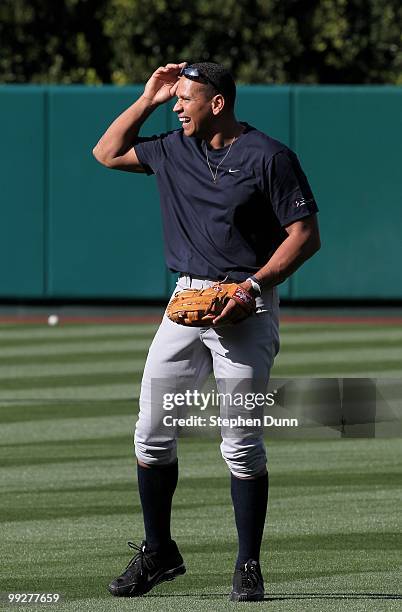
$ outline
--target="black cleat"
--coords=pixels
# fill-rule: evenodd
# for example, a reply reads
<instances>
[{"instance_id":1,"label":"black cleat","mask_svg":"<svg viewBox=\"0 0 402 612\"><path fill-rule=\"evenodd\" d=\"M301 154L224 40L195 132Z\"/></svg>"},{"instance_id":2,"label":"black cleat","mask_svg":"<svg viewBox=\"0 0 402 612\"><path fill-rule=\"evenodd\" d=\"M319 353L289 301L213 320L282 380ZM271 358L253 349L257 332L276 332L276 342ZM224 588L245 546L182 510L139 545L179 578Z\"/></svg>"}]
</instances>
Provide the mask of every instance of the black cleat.
<instances>
[{"instance_id":1,"label":"black cleat","mask_svg":"<svg viewBox=\"0 0 402 612\"><path fill-rule=\"evenodd\" d=\"M183 559L177 547L176 543L172 540L168 550L161 552L147 552L146 547L146 541L142 542L140 547L128 541L129 547L138 551L130 561L122 575L118 577L109 584L108 589L111 594L118 597L135 597L144 595L152 589L156 585L165 581L170 581L186 572Z\"/></svg>"},{"instance_id":2,"label":"black cleat","mask_svg":"<svg viewBox=\"0 0 402 612\"><path fill-rule=\"evenodd\" d=\"M264 583L259 563L254 560L250 559L240 568L242 569L235 570L233 577L233 587L230 596L230 600L238 602L251 601L260 601L264 599Z\"/></svg>"}]
</instances>

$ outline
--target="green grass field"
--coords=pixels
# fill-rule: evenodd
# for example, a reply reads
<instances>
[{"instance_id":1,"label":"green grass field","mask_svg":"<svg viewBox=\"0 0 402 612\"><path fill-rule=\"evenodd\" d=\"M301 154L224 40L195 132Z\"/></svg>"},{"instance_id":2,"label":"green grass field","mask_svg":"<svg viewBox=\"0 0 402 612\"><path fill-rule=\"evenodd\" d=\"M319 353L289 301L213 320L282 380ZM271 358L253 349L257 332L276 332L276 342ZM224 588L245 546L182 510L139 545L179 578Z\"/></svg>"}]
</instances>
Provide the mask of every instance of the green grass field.
<instances>
[{"instance_id":1,"label":"green grass field","mask_svg":"<svg viewBox=\"0 0 402 612\"><path fill-rule=\"evenodd\" d=\"M174 503L173 531L185 559L188 574L174 582L161 585L146 597L136 600L116 600L105 591L108 582L123 570L131 555L126 540L140 541L143 534L132 445L132 437L142 368L155 325L67 325L54 328L38 325L4 325L0 329L1 506L1 585L3 610L50 609L76 611L216 611L242 608L277 611L364 611L401 610L401 551L402 451L400 438L267 440L271 478L269 509L262 559L266 583L266 601L258 604L234 604L227 601L236 550L236 539L227 470L219 454L219 440L192 437L180 439L180 480ZM356 376L401 377L402 351L402 326L319 324L287 324L282 327L282 350L273 372L273 376ZM7 605L6 592L60 592L63 601L54 605Z\"/></svg>"}]
</instances>

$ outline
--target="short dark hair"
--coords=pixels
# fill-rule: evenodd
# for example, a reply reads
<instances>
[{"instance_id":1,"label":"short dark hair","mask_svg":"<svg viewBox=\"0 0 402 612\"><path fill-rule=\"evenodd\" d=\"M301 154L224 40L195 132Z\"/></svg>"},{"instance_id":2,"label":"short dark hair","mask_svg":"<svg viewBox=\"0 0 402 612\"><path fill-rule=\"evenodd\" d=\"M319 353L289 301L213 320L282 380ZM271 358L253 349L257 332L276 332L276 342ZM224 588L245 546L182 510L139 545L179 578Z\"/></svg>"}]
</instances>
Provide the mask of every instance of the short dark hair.
<instances>
[{"instance_id":1,"label":"short dark hair","mask_svg":"<svg viewBox=\"0 0 402 612\"><path fill-rule=\"evenodd\" d=\"M234 108L236 93L236 87L234 79L231 73L223 65L211 62L199 62L191 64L191 67L197 68L203 76L204 74L208 80L204 83L210 88L211 94L221 93L230 108ZM202 82L202 78L200 77L200 82Z\"/></svg>"}]
</instances>

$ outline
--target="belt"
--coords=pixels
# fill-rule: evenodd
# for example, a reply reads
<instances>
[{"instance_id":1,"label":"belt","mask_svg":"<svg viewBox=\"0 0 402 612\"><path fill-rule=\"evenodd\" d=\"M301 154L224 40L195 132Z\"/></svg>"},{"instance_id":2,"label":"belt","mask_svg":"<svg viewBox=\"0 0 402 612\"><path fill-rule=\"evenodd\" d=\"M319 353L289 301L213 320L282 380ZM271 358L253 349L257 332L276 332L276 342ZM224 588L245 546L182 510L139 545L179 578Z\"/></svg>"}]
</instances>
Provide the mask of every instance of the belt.
<instances>
[{"instance_id":1,"label":"belt","mask_svg":"<svg viewBox=\"0 0 402 612\"><path fill-rule=\"evenodd\" d=\"M227 277L223 279L219 280L212 278L204 276L196 275L188 273L180 273L179 276L182 277L189 277L190 279L199 280L205 280L218 283L227 282L235 282L237 281L232 281L228 278Z\"/></svg>"}]
</instances>

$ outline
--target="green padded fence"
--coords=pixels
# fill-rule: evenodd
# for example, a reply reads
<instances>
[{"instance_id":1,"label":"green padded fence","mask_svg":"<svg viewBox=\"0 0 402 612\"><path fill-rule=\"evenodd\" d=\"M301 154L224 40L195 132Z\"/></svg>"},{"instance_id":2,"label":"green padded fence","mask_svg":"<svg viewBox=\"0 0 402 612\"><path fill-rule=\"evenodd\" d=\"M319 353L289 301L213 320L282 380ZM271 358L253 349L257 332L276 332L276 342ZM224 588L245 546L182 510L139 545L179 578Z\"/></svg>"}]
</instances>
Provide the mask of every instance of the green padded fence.
<instances>
[{"instance_id":1,"label":"green padded fence","mask_svg":"<svg viewBox=\"0 0 402 612\"><path fill-rule=\"evenodd\" d=\"M92 158L92 148L113 118L139 96L141 85L129 87L0 86L0 122L2 139L0 253L0 299L102 298L166 299L174 284L174 277L165 268L158 195L153 177L107 170ZM319 203L322 250L280 288L281 295L289 299L378 298L402 298L402 248L399 236L402 223L402 88L393 87L283 86L242 86L238 88L237 116L290 145L298 154ZM170 106L158 108L145 124L142 133L152 134L180 127Z\"/></svg>"}]
</instances>

